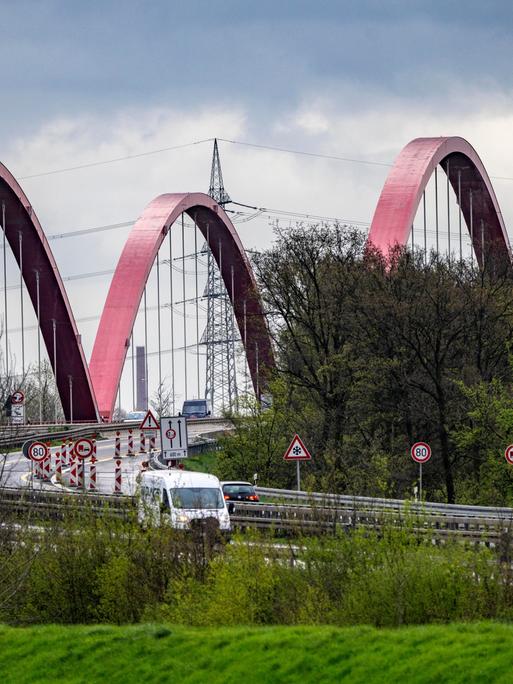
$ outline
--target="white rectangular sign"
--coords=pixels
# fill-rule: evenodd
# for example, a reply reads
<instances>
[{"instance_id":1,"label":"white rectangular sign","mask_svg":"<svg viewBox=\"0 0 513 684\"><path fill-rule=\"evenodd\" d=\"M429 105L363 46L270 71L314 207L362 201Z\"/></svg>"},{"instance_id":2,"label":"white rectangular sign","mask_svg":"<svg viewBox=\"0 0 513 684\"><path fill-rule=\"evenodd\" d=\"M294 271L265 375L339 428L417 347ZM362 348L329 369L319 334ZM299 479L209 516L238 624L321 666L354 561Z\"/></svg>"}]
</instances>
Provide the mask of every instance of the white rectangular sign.
<instances>
[{"instance_id":1,"label":"white rectangular sign","mask_svg":"<svg viewBox=\"0 0 513 684\"><path fill-rule=\"evenodd\" d=\"M24 404L11 404L11 424L24 424L25 420L25 411Z\"/></svg>"},{"instance_id":2,"label":"white rectangular sign","mask_svg":"<svg viewBox=\"0 0 513 684\"><path fill-rule=\"evenodd\" d=\"M187 458L188 452L188 446L187 423L185 417L179 416L177 417L161 417L160 422L161 447L164 458L168 460L175 459L180 459Z\"/></svg>"}]
</instances>

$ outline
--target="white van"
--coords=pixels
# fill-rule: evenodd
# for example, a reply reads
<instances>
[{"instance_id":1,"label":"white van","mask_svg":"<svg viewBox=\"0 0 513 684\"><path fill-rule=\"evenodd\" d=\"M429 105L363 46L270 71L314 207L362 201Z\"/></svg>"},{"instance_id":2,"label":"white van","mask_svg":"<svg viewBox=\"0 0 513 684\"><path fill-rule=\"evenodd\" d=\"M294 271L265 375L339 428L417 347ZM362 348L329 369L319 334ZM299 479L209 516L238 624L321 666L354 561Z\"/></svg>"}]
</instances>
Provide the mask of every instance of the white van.
<instances>
[{"instance_id":1,"label":"white van","mask_svg":"<svg viewBox=\"0 0 513 684\"><path fill-rule=\"evenodd\" d=\"M157 471L146 471L141 474L138 516L141 523L152 523L168 522L173 528L185 530L207 522L216 521L216 525L222 532L229 532L231 528L228 509L217 477L204 473L190 472L176 469Z\"/></svg>"}]
</instances>

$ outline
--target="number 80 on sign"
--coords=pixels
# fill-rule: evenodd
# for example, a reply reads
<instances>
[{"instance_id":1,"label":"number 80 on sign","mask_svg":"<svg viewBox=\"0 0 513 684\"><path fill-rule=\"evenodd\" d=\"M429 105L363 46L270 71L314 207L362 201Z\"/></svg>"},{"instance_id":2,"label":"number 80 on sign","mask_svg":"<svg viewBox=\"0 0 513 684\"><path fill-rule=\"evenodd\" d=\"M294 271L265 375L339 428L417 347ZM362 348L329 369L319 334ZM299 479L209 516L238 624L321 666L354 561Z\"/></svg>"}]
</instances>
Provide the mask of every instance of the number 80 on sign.
<instances>
[{"instance_id":1,"label":"number 80 on sign","mask_svg":"<svg viewBox=\"0 0 513 684\"><path fill-rule=\"evenodd\" d=\"M425 463L431 458L431 450L430 446L426 443L422 442L416 442L411 448L411 456L413 460L420 464Z\"/></svg>"}]
</instances>

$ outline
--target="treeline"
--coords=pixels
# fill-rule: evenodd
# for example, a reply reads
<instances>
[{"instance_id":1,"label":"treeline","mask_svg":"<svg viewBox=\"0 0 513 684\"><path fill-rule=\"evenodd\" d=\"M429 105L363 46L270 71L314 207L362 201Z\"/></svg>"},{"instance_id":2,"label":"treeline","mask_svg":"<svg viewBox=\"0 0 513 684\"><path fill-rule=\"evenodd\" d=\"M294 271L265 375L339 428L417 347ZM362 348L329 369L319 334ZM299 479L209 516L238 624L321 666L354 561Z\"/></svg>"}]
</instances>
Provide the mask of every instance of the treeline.
<instances>
[{"instance_id":1,"label":"treeline","mask_svg":"<svg viewBox=\"0 0 513 684\"><path fill-rule=\"evenodd\" d=\"M419 470L408 454L414 441L428 441L434 453L423 474L425 493L428 499L493 504L513 504L513 469L503 458L504 449L513 439L513 404L511 400L513 320L513 281L511 263L498 260L492 245L486 246L483 265L398 249L386 259L366 248L361 234L340 226L297 227L279 232L275 246L257 258L256 269L268 314L279 367L272 380L273 409L238 417L236 436L225 440L219 464L220 476L250 478L257 471L261 485L294 486L295 469L282 461L283 452L295 432L299 433L315 456L312 462L303 466L304 482L310 489L361 494L411 497Z\"/></svg>"}]
</instances>

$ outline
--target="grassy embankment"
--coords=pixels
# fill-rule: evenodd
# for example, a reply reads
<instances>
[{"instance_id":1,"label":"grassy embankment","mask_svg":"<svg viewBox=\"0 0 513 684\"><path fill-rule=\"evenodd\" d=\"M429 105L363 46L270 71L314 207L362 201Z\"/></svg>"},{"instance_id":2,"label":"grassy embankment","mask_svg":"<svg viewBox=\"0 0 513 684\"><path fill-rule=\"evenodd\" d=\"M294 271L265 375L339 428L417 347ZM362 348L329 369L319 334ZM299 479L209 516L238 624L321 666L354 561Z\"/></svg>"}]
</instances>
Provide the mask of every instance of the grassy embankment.
<instances>
[{"instance_id":1,"label":"grassy embankment","mask_svg":"<svg viewBox=\"0 0 513 684\"><path fill-rule=\"evenodd\" d=\"M466 682L512 682L513 626L495 623L475 623L382 630L366 627L341 628L323 627L224 628L196 629L158 625L123 627L98 626L72 627L0 628L0 671L5 682L90 682L107 681L111 684L132 682L229 683L319 683L349 681L353 684L361 682Z\"/></svg>"}]
</instances>

